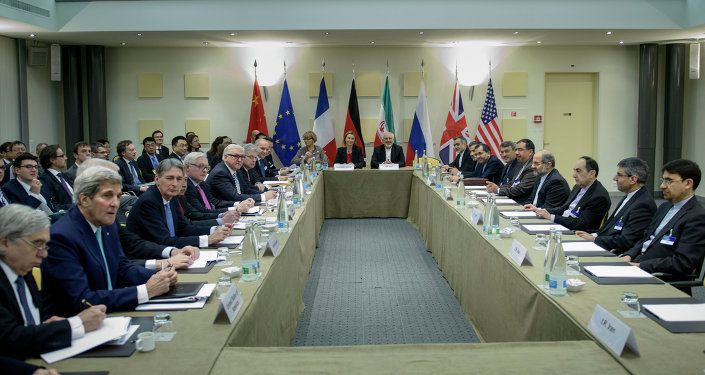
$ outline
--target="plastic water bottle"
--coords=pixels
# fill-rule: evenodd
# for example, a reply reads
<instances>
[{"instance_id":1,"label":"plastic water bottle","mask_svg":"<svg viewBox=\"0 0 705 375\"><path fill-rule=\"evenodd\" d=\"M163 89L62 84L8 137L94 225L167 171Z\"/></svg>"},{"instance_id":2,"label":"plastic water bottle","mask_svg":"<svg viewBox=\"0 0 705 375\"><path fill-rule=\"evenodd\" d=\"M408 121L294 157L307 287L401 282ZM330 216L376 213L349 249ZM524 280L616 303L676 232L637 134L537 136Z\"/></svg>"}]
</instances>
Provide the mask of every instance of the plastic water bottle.
<instances>
[{"instance_id":1,"label":"plastic water bottle","mask_svg":"<svg viewBox=\"0 0 705 375\"><path fill-rule=\"evenodd\" d=\"M312 181L311 177L310 166L309 164L305 164L304 167L304 173L303 177L304 187L307 191L310 188Z\"/></svg>"},{"instance_id":2,"label":"plastic water bottle","mask_svg":"<svg viewBox=\"0 0 705 375\"><path fill-rule=\"evenodd\" d=\"M292 201L296 208L301 207L301 203L300 192L299 188L298 183L300 179L300 174L295 177L295 179L292 185Z\"/></svg>"},{"instance_id":3,"label":"plastic water bottle","mask_svg":"<svg viewBox=\"0 0 705 375\"><path fill-rule=\"evenodd\" d=\"M414 152L414 168L416 169L420 169L419 157L418 152L416 149Z\"/></svg>"},{"instance_id":4,"label":"plastic water bottle","mask_svg":"<svg viewBox=\"0 0 705 375\"><path fill-rule=\"evenodd\" d=\"M303 177L299 173L297 181L294 183L298 185L299 197L299 207L301 207L304 205L306 197L306 192L304 186Z\"/></svg>"},{"instance_id":5,"label":"plastic water bottle","mask_svg":"<svg viewBox=\"0 0 705 375\"><path fill-rule=\"evenodd\" d=\"M502 237L500 235L499 216L499 212L494 197L492 197L491 203L489 206L488 222L487 224L488 228L487 239L490 240L498 240Z\"/></svg>"},{"instance_id":6,"label":"plastic water bottle","mask_svg":"<svg viewBox=\"0 0 705 375\"><path fill-rule=\"evenodd\" d=\"M489 194L491 195L488 195L484 205L483 220L483 232L486 237L487 235L487 231L489 220L489 214L490 210L491 202L493 199L493 195Z\"/></svg>"},{"instance_id":7,"label":"plastic water bottle","mask_svg":"<svg viewBox=\"0 0 705 375\"><path fill-rule=\"evenodd\" d=\"M253 223L247 221L246 226L246 230L245 237L243 241L242 256L242 275L241 280L244 282L256 282L258 279L257 255L256 242Z\"/></svg>"},{"instance_id":8,"label":"plastic water bottle","mask_svg":"<svg viewBox=\"0 0 705 375\"><path fill-rule=\"evenodd\" d=\"M462 180L459 180L456 195L456 204L458 209L461 209L465 207L465 193L464 184Z\"/></svg>"},{"instance_id":9,"label":"plastic water bottle","mask_svg":"<svg viewBox=\"0 0 705 375\"><path fill-rule=\"evenodd\" d=\"M555 296L563 296L567 295L566 286L567 270L565 253L564 252L561 239L562 234L559 230L556 234L555 242L550 260L550 269L549 273L550 277L549 284L549 294Z\"/></svg>"},{"instance_id":10,"label":"plastic water bottle","mask_svg":"<svg viewBox=\"0 0 705 375\"><path fill-rule=\"evenodd\" d=\"M426 155L425 150L424 151L421 159L422 169L422 177L428 177L429 175L429 166Z\"/></svg>"},{"instance_id":11,"label":"plastic water bottle","mask_svg":"<svg viewBox=\"0 0 705 375\"><path fill-rule=\"evenodd\" d=\"M550 278L550 266L549 257L553 247L552 247L555 242L555 236L556 232L555 227L550 227L549 230L548 243L547 241L544 257L544 286L546 290L548 290Z\"/></svg>"},{"instance_id":12,"label":"plastic water bottle","mask_svg":"<svg viewBox=\"0 0 705 375\"><path fill-rule=\"evenodd\" d=\"M284 196L283 191L279 190L279 197L277 214L278 224L278 231L286 233L290 230L287 210L286 199Z\"/></svg>"}]
</instances>

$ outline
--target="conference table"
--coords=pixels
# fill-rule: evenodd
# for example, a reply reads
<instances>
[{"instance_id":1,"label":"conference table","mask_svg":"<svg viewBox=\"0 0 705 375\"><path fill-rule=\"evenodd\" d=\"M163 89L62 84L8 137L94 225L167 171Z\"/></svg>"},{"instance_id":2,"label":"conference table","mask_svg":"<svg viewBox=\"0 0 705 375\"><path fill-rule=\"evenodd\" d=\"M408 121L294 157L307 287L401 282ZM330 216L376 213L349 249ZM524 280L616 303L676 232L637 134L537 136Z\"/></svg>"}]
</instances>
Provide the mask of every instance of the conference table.
<instances>
[{"instance_id":1,"label":"conference table","mask_svg":"<svg viewBox=\"0 0 705 375\"><path fill-rule=\"evenodd\" d=\"M148 353L135 352L128 358L73 358L49 365L38 359L31 362L64 371L88 371L109 370L111 374L159 373L228 374L246 371L253 373L408 372L505 372L509 371L563 373L701 373L705 365L705 334L672 334L650 319L621 319L634 331L640 355L626 349L619 357L605 347L586 328L597 304L618 317L622 291L636 292L641 297L686 297L684 293L666 284L598 285L584 276L575 276L586 282L584 290L565 297L550 297L539 286L543 279L543 251L531 250L535 238L521 231L513 233L511 238L491 241L482 236L482 227L471 224L468 207L456 208L455 202L444 199L442 192L428 185L416 169L403 168L399 170L326 170L315 181L303 207L297 209L289 233L276 233L282 248L276 257L264 256L261 263L263 275L257 283L236 283L243 296L243 306L232 324L213 323L219 302L213 295L203 309L172 312L172 316L177 334L172 342L158 342L155 350ZM288 347L304 307L302 299L323 219L329 218L361 218L366 217L404 217L418 229L459 301L464 312L483 342L479 344L445 344L321 347ZM526 247L535 264L518 266L507 254L514 239ZM207 274L181 274L179 281L206 281L215 283L221 271L216 266ZM130 312L110 315L153 316L154 312ZM588 261L622 262L616 257L597 257ZM564 240L578 240L578 236L564 236ZM502 218L501 227L509 224Z\"/></svg>"}]
</instances>

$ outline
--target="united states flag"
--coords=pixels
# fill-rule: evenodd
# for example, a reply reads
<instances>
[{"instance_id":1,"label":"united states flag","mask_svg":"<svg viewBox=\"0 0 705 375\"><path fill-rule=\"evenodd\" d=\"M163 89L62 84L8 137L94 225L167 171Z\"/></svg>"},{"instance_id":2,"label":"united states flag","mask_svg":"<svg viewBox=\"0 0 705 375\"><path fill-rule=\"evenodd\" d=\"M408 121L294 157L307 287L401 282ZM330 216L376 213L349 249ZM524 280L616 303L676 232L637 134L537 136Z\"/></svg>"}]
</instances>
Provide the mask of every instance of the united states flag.
<instances>
[{"instance_id":1,"label":"united states flag","mask_svg":"<svg viewBox=\"0 0 705 375\"><path fill-rule=\"evenodd\" d=\"M503 141L500 127L498 123L497 112L492 83L490 78L488 85L486 98L481 117L481 121L477 129L475 139L490 146L491 151L495 156L499 156L499 146Z\"/></svg>"}]
</instances>

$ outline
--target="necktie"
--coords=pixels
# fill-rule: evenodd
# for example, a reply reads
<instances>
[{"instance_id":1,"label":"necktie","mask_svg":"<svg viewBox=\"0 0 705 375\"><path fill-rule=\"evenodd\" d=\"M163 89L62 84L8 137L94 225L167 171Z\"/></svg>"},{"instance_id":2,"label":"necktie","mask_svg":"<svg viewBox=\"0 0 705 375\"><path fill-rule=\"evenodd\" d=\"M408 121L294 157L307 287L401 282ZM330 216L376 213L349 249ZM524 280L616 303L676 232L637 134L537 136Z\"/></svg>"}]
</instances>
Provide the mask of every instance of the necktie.
<instances>
[{"instance_id":1,"label":"necktie","mask_svg":"<svg viewBox=\"0 0 705 375\"><path fill-rule=\"evenodd\" d=\"M196 185L196 189L197 189L205 205L208 210L211 210L212 208L204 192L200 186L201 185Z\"/></svg>"},{"instance_id":2,"label":"necktie","mask_svg":"<svg viewBox=\"0 0 705 375\"><path fill-rule=\"evenodd\" d=\"M61 172L60 172L56 175L58 176L62 186L67 193L72 200L73 198L73 194L71 190L68 186Z\"/></svg>"},{"instance_id":3,"label":"necktie","mask_svg":"<svg viewBox=\"0 0 705 375\"><path fill-rule=\"evenodd\" d=\"M108 288L108 290L112 290L112 284L108 266L107 261L105 254L102 237L102 227L98 227L98 228L95 234L104 262L105 266L106 277L106 281Z\"/></svg>"},{"instance_id":4,"label":"necktie","mask_svg":"<svg viewBox=\"0 0 705 375\"><path fill-rule=\"evenodd\" d=\"M259 161L262 177L265 177L265 170L264 159L260 159Z\"/></svg>"},{"instance_id":5,"label":"necktie","mask_svg":"<svg viewBox=\"0 0 705 375\"><path fill-rule=\"evenodd\" d=\"M130 167L131 172L133 179L133 184L138 184L142 182L139 177L136 171L136 169L134 165L134 161L132 161L128 163Z\"/></svg>"},{"instance_id":6,"label":"necktie","mask_svg":"<svg viewBox=\"0 0 705 375\"><path fill-rule=\"evenodd\" d=\"M237 195L238 194L242 194L241 191L241 190L237 175L236 173L233 173L233 178L235 182L236 188Z\"/></svg>"},{"instance_id":7,"label":"necktie","mask_svg":"<svg viewBox=\"0 0 705 375\"><path fill-rule=\"evenodd\" d=\"M154 169L157 169L159 163L155 155L149 155L151 161Z\"/></svg>"},{"instance_id":8,"label":"necktie","mask_svg":"<svg viewBox=\"0 0 705 375\"><path fill-rule=\"evenodd\" d=\"M175 237L175 231L172 213L170 208L170 204L168 201L165 206L165 211L167 226L169 230L170 236L171 237Z\"/></svg>"},{"instance_id":9,"label":"necktie","mask_svg":"<svg viewBox=\"0 0 705 375\"><path fill-rule=\"evenodd\" d=\"M36 323L29 307L25 289L25 280L20 275L15 282L17 286L17 290L20 301L21 306L24 312L25 320L27 326L32 326L36 325Z\"/></svg>"},{"instance_id":10,"label":"necktie","mask_svg":"<svg viewBox=\"0 0 705 375\"><path fill-rule=\"evenodd\" d=\"M2 191L0 189L0 207L5 206L9 203L8 202L5 197Z\"/></svg>"},{"instance_id":11,"label":"necktie","mask_svg":"<svg viewBox=\"0 0 705 375\"><path fill-rule=\"evenodd\" d=\"M461 169L462 165L462 162L464 151L462 152L458 155L458 167L456 168Z\"/></svg>"}]
</instances>

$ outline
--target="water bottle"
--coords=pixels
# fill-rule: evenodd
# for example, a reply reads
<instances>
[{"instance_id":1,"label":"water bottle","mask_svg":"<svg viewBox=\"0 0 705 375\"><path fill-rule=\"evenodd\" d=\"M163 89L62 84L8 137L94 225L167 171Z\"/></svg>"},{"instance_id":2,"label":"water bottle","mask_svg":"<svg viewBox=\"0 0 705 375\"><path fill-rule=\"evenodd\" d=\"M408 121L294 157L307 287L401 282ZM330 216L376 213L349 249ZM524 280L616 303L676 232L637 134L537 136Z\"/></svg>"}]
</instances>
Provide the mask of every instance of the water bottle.
<instances>
[{"instance_id":1,"label":"water bottle","mask_svg":"<svg viewBox=\"0 0 705 375\"><path fill-rule=\"evenodd\" d=\"M458 209L461 209L465 207L465 193L464 184L462 180L459 180L456 195L456 204Z\"/></svg>"},{"instance_id":2,"label":"water bottle","mask_svg":"<svg viewBox=\"0 0 705 375\"><path fill-rule=\"evenodd\" d=\"M492 198L493 200L493 195L489 194L491 195L488 195L484 205L483 222L483 232L485 236L487 236L487 232L489 216L490 209Z\"/></svg>"},{"instance_id":3,"label":"water bottle","mask_svg":"<svg viewBox=\"0 0 705 375\"><path fill-rule=\"evenodd\" d=\"M429 166L426 155L425 150L424 151L421 159L422 169L422 177L428 177L429 175Z\"/></svg>"},{"instance_id":4,"label":"water bottle","mask_svg":"<svg viewBox=\"0 0 705 375\"><path fill-rule=\"evenodd\" d=\"M279 198L277 214L279 232L285 232L283 233L289 232L289 223L287 210L286 199L282 190L279 193Z\"/></svg>"},{"instance_id":5,"label":"water bottle","mask_svg":"<svg viewBox=\"0 0 705 375\"><path fill-rule=\"evenodd\" d=\"M310 165L311 173L311 178L312 182L316 180L315 179L317 176L317 162L315 156L312 156Z\"/></svg>"},{"instance_id":6,"label":"water bottle","mask_svg":"<svg viewBox=\"0 0 705 375\"><path fill-rule=\"evenodd\" d=\"M548 243L547 241L544 257L544 286L547 291L548 289L550 278L550 265L549 258L552 247L555 242L555 236L556 232L555 227L550 227L549 230Z\"/></svg>"},{"instance_id":7,"label":"water bottle","mask_svg":"<svg viewBox=\"0 0 705 375\"><path fill-rule=\"evenodd\" d=\"M242 249L242 275L241 280L244 282L255 282L258 280L257 255L256 242L253 223L248 221L246 224L246 231Z\"/></svg>"},{"instance_id":8,"label":"water bottle","mask_svg":"<svg viewBox=\"0 0 705 375\"><path fill-rule=\"evenodd\" d=\"M419 157L418 152L416 149L414 152L414 168L416 169L420 169Z\"/></svg>"},{"instance_id":9,"label":"water bottle","mask_svg":"<svg viewBox=\"0 0 705 375\"><path fill-rule=\"evenodd\" d=\"M310 165L306 164L304 166L304 173L303 177L304 187L307 191L310 187L312 182L311 179Z\"/></svg>"},{"instance_id":10,"label":"water bottle","mask_svg":"<svg viewBox=\"0 0 705 375\"><path fill-rule=\"evenodd\" d=\"M293 203L297 208L301 206L301 202L299 186L299 181L301 177L299 173L295 178L292 185L292 199Z\"/></svg>"},{"instance_id":11,"label":"water bottle","mask_svg":"<svg viewBox=\"0 0 705 375\"><path fill-rule=\"evenodd\" d=\"M303 180L303 175L302 177L299 173L298 178L295 182L298 186L299 196L299 207L301 207L304 205L306 197L306 193Z\"/></svg>"},{"instance_id":12,"label":"water bottle","mask_svg":"<svg viewBox=\"0 0 705 375\"><path fill-rule=\"evenodd\" d=\"M491 204L489 205L488 222L487 224L488 228L487 240L498 240L502 237L500 235L499 216L499 212L494 197L492 197Z\"/></svg>"},{"instance_id":13,"label":"water bottle","mask_svg":"<svg viewBox=\"0 0 705 375\"><path fill-rule=\"evenodd\" d=\"M549 273L550 277L549 284L549 294L553 296L563 296L567 295L566 288L567 268L566 263L566 259L561 240L562 234L559 230L555 237L555 242L550 260L550 269Z\"/></svg>"}]
</instances>

